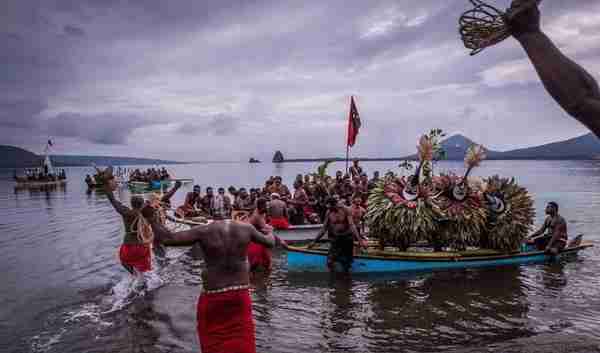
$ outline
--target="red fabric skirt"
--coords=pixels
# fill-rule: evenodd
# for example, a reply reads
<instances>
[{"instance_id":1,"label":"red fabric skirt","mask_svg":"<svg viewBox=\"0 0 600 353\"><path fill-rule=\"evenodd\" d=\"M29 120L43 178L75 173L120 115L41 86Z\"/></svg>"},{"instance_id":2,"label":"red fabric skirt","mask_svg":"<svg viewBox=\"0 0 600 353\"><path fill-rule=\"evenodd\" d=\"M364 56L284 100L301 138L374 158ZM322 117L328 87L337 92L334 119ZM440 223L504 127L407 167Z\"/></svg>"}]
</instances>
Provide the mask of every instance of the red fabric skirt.
<instances>
[{"instance_id":1,"label":"red fabric skirt","mask_svg":"<svg viewBox=\"0 0 600 353\"><path fill-rule=\"evenodd\" d=\"M207 294L203 293L199 298L197 306L197 330L202 353L256 353L255 336L255 328L252 315L252 306L250 294L248 289L227 292L214 294Z\"/></svg>"},{"instance_id":2,"label":"red fabric skirt","mask_svg":"<svg viewBox=\"0 0 600 353\"><path fill-rule=\"evenodd\" d=\"M289 228L290 226L288 220L284 217L281 217L277 218L271 218L270 223L270 225L274 227L276 229L280 229L284 230Z\"/></svg>"},{"instance_id":3,"label":"red fabric skirt","mask_svg":"<svg viewBox=\"0 0 600 353\"><path fill-rule=\"evenodd\" d=\"M146 272L151 270L151 249L149 244L122 244L119 251L119 257L122 264L131 266L139 272Z\"/></svg>"},{"instance_id":4,"label":"red fabric skirt","mask_svg":"<svg viewBox=\"0 0 600 353\"><path fill-rule=\"evenodd\" d=\"M247 251L247 255L248 259L251 269L253 269L257 267L261 267L266 270L271 269L271 254L270 250L263 246L262 245L251 242L248 247Z\"/></svg>"}]
</instances>

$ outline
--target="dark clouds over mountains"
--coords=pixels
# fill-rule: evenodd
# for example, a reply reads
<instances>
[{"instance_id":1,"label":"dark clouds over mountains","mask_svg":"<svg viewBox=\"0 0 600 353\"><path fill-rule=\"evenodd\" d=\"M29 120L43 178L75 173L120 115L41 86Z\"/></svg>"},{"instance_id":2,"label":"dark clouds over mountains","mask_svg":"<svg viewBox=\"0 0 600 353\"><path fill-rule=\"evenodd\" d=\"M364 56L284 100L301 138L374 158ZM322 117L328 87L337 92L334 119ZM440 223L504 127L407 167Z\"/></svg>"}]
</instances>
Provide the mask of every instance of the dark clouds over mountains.
<instances>
[{"instance_id":1,"label":"dark clouds over mountains","mask_svg":"<svg viewBox=\"0 0 600 353\"><path fill-rule=\"evenodd\" d=\"M125 1L113 0L45 1L7 0L0 5L0 143L17 145L35 150L50 136L56 140L58 152L145 155L161 158L197 159L199 153L215 158L244 160L250 155L268 159L274 150L305 151L307 155L332 155L343 149L348 95L355 94L364 125L354 153L366 156L412 154L417 135L437 126L451 132L461 132L498 150L564 139L587 131L561 111L542 89L522 50L513 39L470 58L457 35L457 17L469 6L468 1L286 1ZM582 63L596 77L600 77L600 2L589 0L543 2L543 27L562 49ZM492 1L504 9L509 1Z\"/></svg>"}]
</instances>

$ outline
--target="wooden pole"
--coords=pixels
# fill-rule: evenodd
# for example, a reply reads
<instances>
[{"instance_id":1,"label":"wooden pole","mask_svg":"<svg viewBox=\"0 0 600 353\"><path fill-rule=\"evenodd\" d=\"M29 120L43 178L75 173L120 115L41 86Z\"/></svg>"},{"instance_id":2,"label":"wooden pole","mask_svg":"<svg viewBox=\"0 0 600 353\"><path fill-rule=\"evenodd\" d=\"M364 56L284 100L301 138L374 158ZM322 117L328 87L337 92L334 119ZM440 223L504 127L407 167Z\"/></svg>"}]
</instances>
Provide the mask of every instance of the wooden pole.
<instances>
[{"instance_id":1,"label":"wooden pole","mask_svg":"<svg viewBox=\"0 0 600 353\"><path fill-rule=\"evenodd\" d=\"M349 148L350 148L347 144L346 149L346 174L348 174L349 170Z\"/></svg>"}]
</instances>

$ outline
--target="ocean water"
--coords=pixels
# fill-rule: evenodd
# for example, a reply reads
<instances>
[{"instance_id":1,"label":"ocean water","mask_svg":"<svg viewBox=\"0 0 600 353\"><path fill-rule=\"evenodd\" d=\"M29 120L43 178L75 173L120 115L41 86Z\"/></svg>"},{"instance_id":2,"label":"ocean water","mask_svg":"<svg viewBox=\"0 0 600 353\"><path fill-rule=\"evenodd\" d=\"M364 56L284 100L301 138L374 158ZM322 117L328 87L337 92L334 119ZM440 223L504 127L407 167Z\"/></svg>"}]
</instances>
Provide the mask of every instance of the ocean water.
<instances>
[{"instance_id":1,"label":"ocean water","mask_svg":"<svg viewBox=\"0 0 600 353\"><path fill-rule=\"evenodd\" d=\"M543 265L455 271L416 275L394 275L359 277L288 273L284 251L274 252L274 271L268 278L254 277L252 293L258 352L402 352L473 351L528 351L534 347L552 349L562 345L576 352L597 351L600 338L600 247L594 247L567 261ZM199 352L195 324L196 301L201 290L201 261L190 248L168 249L168 261L156 263L143 290L119 265L117 255L123 232L122 222L101 192L87 193L83 178L92 168L67 168L69 179L67 187L45 192L13 189L12 170L0 171L0 338L0 352ZM514 177L535 196L538 226L542 221L545 202L552 200L559 202L571 235L582 233L597 245L600 241L600 161L487 161L473 174L483 176L497 174ZM171 165L174 176L193 179L203 187L261 186L269 175L282 175L289 187L296 174L316 171L317 163L277 164L223 164ZM376 163L363 163L367 172L397 170L397 162ZM462 171L462 162L440 162L435 169ZM180 203L192 184L184 186L174 198L174 204ZM116 193L126 204L131 193L124 187ZM330 173L345 166L341 162L330 166Z\"/></svg>"}]
</instances>

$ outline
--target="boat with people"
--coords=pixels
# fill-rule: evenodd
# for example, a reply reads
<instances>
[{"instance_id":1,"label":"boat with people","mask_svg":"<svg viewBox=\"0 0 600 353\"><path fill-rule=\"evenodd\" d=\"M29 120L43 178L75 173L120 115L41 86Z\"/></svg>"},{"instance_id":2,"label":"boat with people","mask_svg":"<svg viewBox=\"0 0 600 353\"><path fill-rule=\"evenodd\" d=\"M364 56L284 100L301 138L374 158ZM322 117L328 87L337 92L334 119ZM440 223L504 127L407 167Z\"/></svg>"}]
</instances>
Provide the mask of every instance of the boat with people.
<instances>
[{"instance_id":1,"label":"boat with people","mask_svg":"<svg viewBox=\"0 0 600 353\"><path fill-rule=\"evenodd\" d=\"M560 251L558 255L552 255L528 246L519 251L508 253L487 249L476 249L461 251L435 252L419 251L387 251L370 248L365 252L354 256L354 261L350 269L351 273L388 273L415 272L486 267L494 267L510 265L522 265L544 263L576 254L583 250L593 247L592 243L588 241L581 241L571 244ZM327 260L328 254L327 245L311 249L306 246L287 246L287 265L288 271L301 272L328 272Z\"/></svg>"},{"instance_id":2,"label":"boat with people","mask_svg":"<svg viewBox=\"0 0 600 353\"><path fill-rule=\"evenodd\" d=\"M25 176L18 176L16 170L14 173L13 178L16 184L15 189L50 189L66 185L67 181L66 171L63 169L58 169L53 166L49 152L50 147L52 146L52 142L49 140L44 150L44 153L41 165L37 168L30 168L25 170Z\"/></svg>"}]
</instances>

